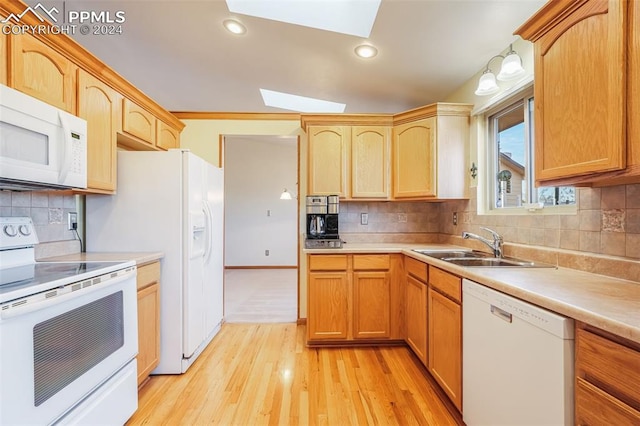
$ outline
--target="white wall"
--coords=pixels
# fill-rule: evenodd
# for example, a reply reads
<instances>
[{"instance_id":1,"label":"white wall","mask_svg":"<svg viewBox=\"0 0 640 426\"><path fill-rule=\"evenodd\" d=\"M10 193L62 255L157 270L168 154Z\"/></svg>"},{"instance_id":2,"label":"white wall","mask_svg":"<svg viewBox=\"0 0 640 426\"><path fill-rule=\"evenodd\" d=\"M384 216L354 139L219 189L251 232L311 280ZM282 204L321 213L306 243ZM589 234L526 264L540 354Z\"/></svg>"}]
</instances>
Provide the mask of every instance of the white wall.
<instances>
[{"instance_id":1,"label":"white wall","mask_svg":"<svg viewBox=\"0 0 640 426\"><path fill-rule=\"evenodd\" d=\"M297 200L279 200L280 194L285 187L295 196L298 192L296 187L297 175L297 137L280 138L251 136L231 136L225 138L224 152L225 186L225 266L297 266ZM269 256L265 256L265 250L269 250Z\"/></svg>"}]
</instances>

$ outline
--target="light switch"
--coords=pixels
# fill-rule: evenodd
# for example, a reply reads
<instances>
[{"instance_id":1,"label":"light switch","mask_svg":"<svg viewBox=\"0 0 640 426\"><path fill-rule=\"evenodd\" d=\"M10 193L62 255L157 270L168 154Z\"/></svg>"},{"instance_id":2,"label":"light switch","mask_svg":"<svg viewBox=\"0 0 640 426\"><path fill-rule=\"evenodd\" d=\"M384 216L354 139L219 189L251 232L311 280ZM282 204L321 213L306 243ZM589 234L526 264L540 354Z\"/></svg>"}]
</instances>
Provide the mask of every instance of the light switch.
<instances>
[{"instance_id":1,"label":"light switch","mask_svg":"<svg viewBox=\"0 0 640 426\"><path fill-rule=\"evenodd\" d=\"M368 213L361 213L361 225L368 225Z\"/></svg>"}]
</instances>

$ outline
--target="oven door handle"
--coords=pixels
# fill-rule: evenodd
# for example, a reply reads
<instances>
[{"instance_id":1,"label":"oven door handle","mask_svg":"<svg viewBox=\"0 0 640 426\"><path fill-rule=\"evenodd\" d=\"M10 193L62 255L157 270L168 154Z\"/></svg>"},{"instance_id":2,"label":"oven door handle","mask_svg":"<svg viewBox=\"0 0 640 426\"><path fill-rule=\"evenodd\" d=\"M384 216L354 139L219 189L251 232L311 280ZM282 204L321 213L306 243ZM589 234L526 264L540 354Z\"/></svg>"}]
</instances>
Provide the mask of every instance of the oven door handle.
<instances>
[{"instance_id":1,"label":"oven door handle","mask_svg":"<svg viewBox=\"0 0 640 426\"><path fill-rule=\"evenodd\" d=\"M44 293L49 293L56 290L65 292L50 298L29 303L29 297L24 305L10 306L9 309L0 311L0 320L4 320L39 311L45 309L54 305L82 297L112 286L136 276L135 270L96 284L73 291L70 289L73 285L79 283L74 283L67 285L62 288L52 289ZM6 303L10 305L17 303L17 301Z\"/></svg>"}]
</instances>

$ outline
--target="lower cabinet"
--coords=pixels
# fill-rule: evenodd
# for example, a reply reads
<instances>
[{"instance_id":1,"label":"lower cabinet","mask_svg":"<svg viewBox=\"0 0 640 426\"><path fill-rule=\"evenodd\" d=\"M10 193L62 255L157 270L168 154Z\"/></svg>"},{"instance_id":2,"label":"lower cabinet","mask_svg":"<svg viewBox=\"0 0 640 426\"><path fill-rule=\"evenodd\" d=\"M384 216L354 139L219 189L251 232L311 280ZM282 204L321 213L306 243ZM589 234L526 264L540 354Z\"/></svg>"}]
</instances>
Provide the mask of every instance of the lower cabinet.
<instances>
[{"instance_id":1,"label":"lower cabinet","mask_svg":"<svg viewBox=\"0 0 640 426\"><path fill-rule=\"evenodd\" d=\"M160 262L156 261L145 265L139 266L137 272L138 325L138 351L137 360L138 382L139 387L146 380L151 372L159 364L160 347Z\"/></svg>"},{"instance_id":2,"label":"lower cabinet","mask_svg":"<svg viewBox=\"0 0 640 426\"><path fill-rule=\"evenodd\" d=\"M395 285L391 277L396 273L401 264L401 255L387 254L358 254L330 255L314 254L308 256L308 302L307 335L309 342L315 344L342 342L369 341L400 339L402 335L399 302L401 298L399 286Z\"/></svg>"},{"instance_id":3,"label":"lower cabinet","mask_svg":"<svg viewBox=\"0 0 640 426\"><path fill-rule=\"evenodd\" d=\"M575 425L640 425L640 345L622 338L580 323L576 323L575 350L575 370L576 374L575 391Z\"/></svg>"},{"instance_id":4,"label":"lower cabinet","mask_svg":"<svg viewBox=\"0 0 640 426\"><path fill-rule=\"evenodd\" d=\"M428 310L427 305L427 264L421 262L409 257L405 257L405 268L406 272L405 281L405 308L404 312L405 328L405 341L412 349L416 355L426 367L428 361L427 356L428 340L427 325L428 321L427 314Z\"/></svg>"},{"instance_id":5,"label":"lower cabinet","mask_svg":"<svg viewBox=\"0 0 640 426\"><path fill-rule=\"evenodd\" d=\"M429 270L428 310L428 370L458 409L462 410L462 320L461 297L461 278L430 265Z\"/></svg>"}]
</instances>

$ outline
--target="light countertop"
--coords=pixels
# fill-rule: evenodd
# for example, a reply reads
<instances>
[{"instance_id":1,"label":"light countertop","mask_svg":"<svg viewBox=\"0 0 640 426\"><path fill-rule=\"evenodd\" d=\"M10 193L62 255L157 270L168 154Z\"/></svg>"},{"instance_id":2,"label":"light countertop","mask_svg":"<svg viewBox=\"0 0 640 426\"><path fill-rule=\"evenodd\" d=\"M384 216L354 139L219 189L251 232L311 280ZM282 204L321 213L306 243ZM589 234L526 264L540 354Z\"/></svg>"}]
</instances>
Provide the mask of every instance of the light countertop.
<instances>
[{"instance_id":1,"label":"light countertop","mask_svg":"<svg viewBox=\"0 0 640 426\"><path fill-rule=\"evenodd\" d=\"M360 253L402 253L434 266L536 305L640 343L640 283L590 273L567 268L463 267L414 252L413 249L449 250L453 248L463 248L450 245L430 244L403 244L385 243L383 244L345 244L342 249L306 249L305 253L311 254Z\"/></svg>"},{"instance_id":2,"label":"light countertop","mask_svg":"<svg viewBox=\"0 0 640 426\"><path fill-rule=\"evenodd\" d=\"M87 253L77 253L40 259L40 261L131 261L131 260L135 261L138 266L158 260L164 257L163 252L89 252Z\"/></svg>"}]
</instances>

